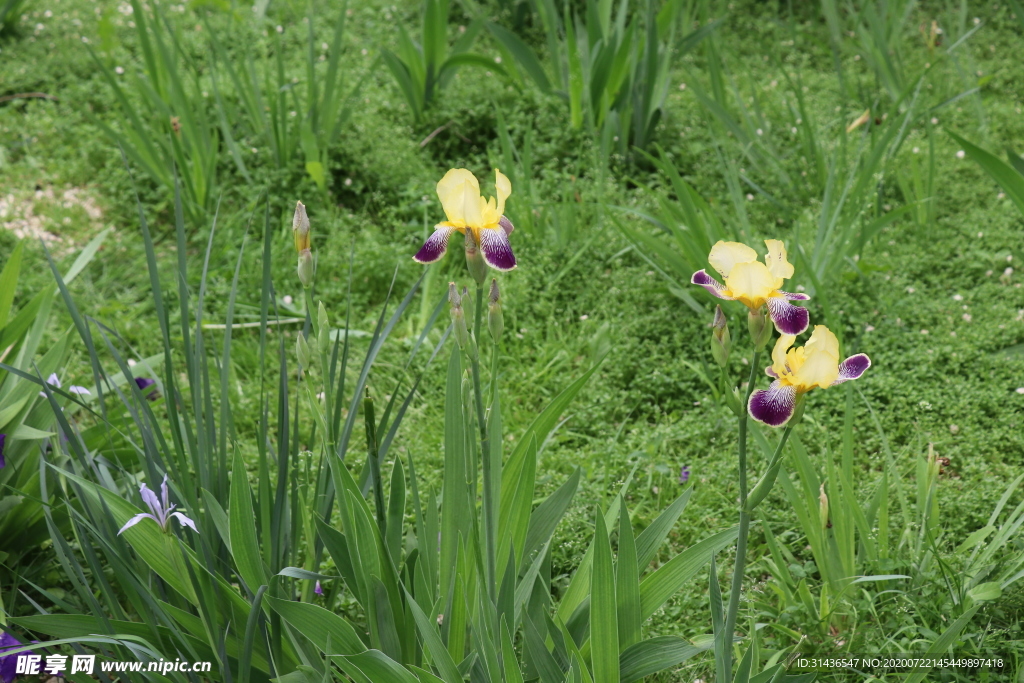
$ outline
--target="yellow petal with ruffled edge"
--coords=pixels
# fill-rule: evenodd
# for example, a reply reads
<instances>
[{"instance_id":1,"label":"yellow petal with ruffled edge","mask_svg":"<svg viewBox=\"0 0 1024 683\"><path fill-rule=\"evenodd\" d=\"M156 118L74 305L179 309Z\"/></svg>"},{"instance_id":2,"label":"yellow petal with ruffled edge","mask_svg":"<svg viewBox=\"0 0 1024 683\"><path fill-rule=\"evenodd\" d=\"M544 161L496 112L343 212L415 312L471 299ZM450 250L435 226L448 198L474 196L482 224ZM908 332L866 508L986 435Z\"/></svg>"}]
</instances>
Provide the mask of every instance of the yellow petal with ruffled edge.
<instances>
[{"instance_id":1,"label":"yellow petal with ruffled edge","mask_svg":"<svg viewBox=\"0 0 1024 683\"><path fill-rule=\"evenodd\" d=\"M751 262L735 263L725 281L727 294L740 301L752 308L757 308L764 304L766 299L776 290L774 277L765 265L755 260Z\"/></svg>"},{"instance_id":2,"label":"yellow petal with ruffled edge","mask_svg":"<svg viewBox=\"0 0 1024 683\"><path fill-rule=\"evenodd\" d=\"M798 390L807 391L814 387L826 388L832 385L839 376L839 352L838 339L826 326L817 325L807 344L803 348L803 361L799 368L794 368L794 375L793 383L798 386Z\"/></svg>"},{"instance_id":3,"label":"yellow petal with ruffled edge","mask_svg":"<svg viewBox=\"0 0 1024 683\"><path fill-rule=\"evenodd\" d=\"M788 262L786 248L783 242L779 240L770 239L765 241L768 251L765 257L765 264L775 278L775 288L777 289L783 286L784 280L792 277L794 273L794 266Z\"/></svg>"},{"instance_id":4,"label":"yellow petal with ruffled edge","mask_svg":"<svg viewBox=\"0 0 1024 683\"><path fill-rule=\"evenodd\" d=\"M466 169L450 169L438 183L436 188L437 194L448 220L454 227L463 228L470 223L470 216L479 216L481 201L478 182L474 175Z\"/></svg>"},{"instance_id":5,"label":"yellow petal with ruffled edge","mask_svg":"<svg viewBox=\"0 0 1024 683\"><path fill-rule=\"evenodd\" d=\"M508 178L497 169L495 169L496 180L495 181L495 187L497 195L497 201L496 212L499 218L504 214L505 204L508 197L512 192L511 184Z\"/></svg>"},{"instance_id":6,"label":"yellow petal with ruffled edge","mask_svg":"<svg viewBox=\"0 0 1024 683\"><path fill-rule=\"evenodd\" d=\"M786 372L787 356L788 351L795 341L796 337L793 335L787 335L783 334L778 339L772 351L772 359L773 361L772 368L776 374L780 377Z\"/></svg>"},{"instance_id":7,"label":"yellow petal with ruffled edge","mask_svg":"<svg viewBox=\"0 0 1024 683\"><path fill-rule=\"evenodd\" d=\"M756 262L757 254L755 250L745 244L734 242L719 241L713 246L708 258L709 262L722 277L728 278L736 264Z\"/></svg>"}]
</instances>

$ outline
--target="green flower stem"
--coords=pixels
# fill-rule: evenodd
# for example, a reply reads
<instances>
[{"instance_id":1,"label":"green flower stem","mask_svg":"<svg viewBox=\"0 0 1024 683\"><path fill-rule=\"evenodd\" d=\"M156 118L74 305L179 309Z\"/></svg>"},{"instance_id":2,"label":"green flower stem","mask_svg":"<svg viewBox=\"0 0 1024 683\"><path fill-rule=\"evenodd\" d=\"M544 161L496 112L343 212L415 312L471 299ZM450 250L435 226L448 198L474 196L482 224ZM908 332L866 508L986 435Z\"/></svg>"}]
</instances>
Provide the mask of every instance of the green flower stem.
<instances>
[{"instance_id":1,"label":"green flower stem","mask_svg":"<svg viewBox=\"0 0 1024 683\"><path fill-rule=\"evenodd\" d=\"M492 517L492 502L494 493L491 489L490 447L485 416L480 376L479 345L484 296L482 284L478 283L476 291L474 324L473 333L477 340L477 353L471 356L473 383L478 425L480 430L483 485L483 514L484 538L488 592L492 602L496 601L495 560L495 521Z\"/></svg>"},{"instance_id":2,"label":"green flower stem","mask_svg":"<svg viewBox=\"0 0 1024 683\"><path fill-rule=\"evenodd\" d=\"M333 422L330 418L333 414L333 402L330 388L327 383L328 373L328 357L326 348L321 348L318 342L317 350L320 358L321 378L321 385L325 400L325 425L327 430L322 438L326 451L331 452L334 443ZM314 304L311 288L304 288L304 293L306 308L306 314L311 323L312 336L319 342L319 328L318 309ZM309 376L307 372L307 381Z\"/></svg>"},{"instance_id":3,"label":"green flower stem","mask_svg":"<svg viewBox=\"0 0 1024 683\"><path fill-rule=\"evenodd\" d=\"M748 417L747 406L754 387L760 353L760 349L755 349L751 359L747 390L739 412L739 465L740 511L736 561L733 573L729 602L724 627L724 670L725 680L718 683L726 683L732 680L732 642L737 616L746 561L746 554L750 515L746 508L746 502L748 493L746 451Z\"/></svg>"},{"instance_id":4,"label":"green flower stem","mask_svg":"<svg viewBox=\"0 0 1024 683\"><path fill-rule=\"evenodd\" d=\"M378 526L382 540L386 538L386 514L381 476L378 445L376 439L376 427L373 402L368 389L363 404L369 463L370 467Z\"/></svg>"}]
</instances>

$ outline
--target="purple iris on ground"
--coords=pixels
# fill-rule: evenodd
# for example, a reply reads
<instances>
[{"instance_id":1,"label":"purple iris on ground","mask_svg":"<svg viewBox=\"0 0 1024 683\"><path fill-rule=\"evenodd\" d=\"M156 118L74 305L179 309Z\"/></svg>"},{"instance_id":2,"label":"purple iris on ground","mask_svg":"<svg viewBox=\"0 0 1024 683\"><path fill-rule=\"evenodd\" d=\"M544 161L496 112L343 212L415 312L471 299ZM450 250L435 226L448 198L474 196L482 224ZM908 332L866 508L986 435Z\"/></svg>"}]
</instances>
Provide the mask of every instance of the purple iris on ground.
<instances>
[{"instance_id":1,"label":"purple iris on ground","mask_svg":"<svg viewBox=\"0 0 1024 683\"><path fill-rule=\"evenodd\" d=\"M16 675L17 654L3 656L4 652L21 647L22 643L6 632L0 633L0 679L4 683L12 683ZM3 435L0 435L1 440Z\"/></svg>"},{"instance_id":2,"label":"purple iris on ground","mask_svg":"<svg viewBox=\"0 0 1024 683\"><path fill-rule=\"evenodd\" d=\"M152 519L166 532L169 527L170 518L175 516L181 525L187 526L197 533L199 533L192 519L180 512L174 512L175 505L169 503L169 494L167 482L167 475L165 475L161 486L161 496L159 500L155 493L143 483L140 488L141 496L151 513L140 513L131 518L119 531L118 535L146 518Z\"/></svg>"},{"instance_id":3,"label":"purple iris on ground","mask_svg":"<svg viewBox=\"0 0 1024 683\"><path fill-rule=\"evenodd\" d=\"M156 384L155 380L149 378L139 377L134 379L135 382L140 391L143 392L150 387ZM158 390L154 389L145 396L147 400L154 401L158 399L160 395Z\"/></svg>"},{"instance_id":4,"label":"purple iris on ground","mask_svg":"<svg viewBox=\"0 0 1024 683\"><path fill-rule=\"evenodd\" d=\"M6 438L6 434L0 433L0 469L6 466L6 462L4 456L4 450Z\"/></svg>"},{"instance_id":5,"label":"purple iris on ground","mask_svg":"<svg viewBox=\"0 0 1024 683\"><path fill-rule=\"evenodd\" d=\"M688 465L683 465L681 469L680 474L679 480L681 484L687 483L690 477L690 470Z\"/></svg>"}]
</instances>

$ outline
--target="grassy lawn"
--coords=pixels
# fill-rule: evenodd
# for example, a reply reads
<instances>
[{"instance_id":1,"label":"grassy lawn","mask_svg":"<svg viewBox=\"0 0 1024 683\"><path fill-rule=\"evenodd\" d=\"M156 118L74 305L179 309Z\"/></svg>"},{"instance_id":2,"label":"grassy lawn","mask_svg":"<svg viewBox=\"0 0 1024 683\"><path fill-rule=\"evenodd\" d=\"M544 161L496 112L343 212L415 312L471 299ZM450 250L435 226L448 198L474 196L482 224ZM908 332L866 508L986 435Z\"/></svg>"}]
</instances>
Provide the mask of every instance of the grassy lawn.
<instances>
[{"instance_id":1,"label":"grassy lawn","mask_svg":"<svg viewBox=\"0 0 1024 683\"><path fill-rule=\"evenodd\" d=\"M196 297L208 249L204 316L214 324L225 320L240 248L235 323L259 321L265 209L276 248L271 266L277 305L290 318L305 317L289 232L295 200L307 204L317 262L316 293L339 319L351 281L351 330L371 332L391 290L390 310L425 269L410 259L442 214L433 187L448 168L469 168L489 186L495 165L514 178L506 213L518 226L511 238L520 267L499 277L506 331L498 362L507 453L546 404L602 357L600 368L539 447L535 501L550 495L579 467L581 485L551 541L551 593L561 597L594 536L594 514L607 509L629 476L633 480L624 499L637 530L650 523L689 486L694 492L654 563L735 524L738 495L736 417L699 373L717 374L709 347L714 301L673 271L665 255L640 248L618 228L659 234L640 214L659 215L659 196L678 201L663 173L643 156L613 153L604 165L596 137L567 123L567 104L530 84L478 66L462 67L417 121L379 54L398 49L397 25L419 27L419 3L349 2L341 63L347 88L358 84L350 117L324 155L326 190L321 190L300 159L278 166L264 138L234 130L243 163L235 162L223 136L209 63L215 41L237 56L245 42L281 55L284 79L305 83L306 6L271 3L265 31L252 28L249 7L212 1L160 6L201 91L193 106L214 121L217 180L205 214L186 221L189 290ZM909 87L925 71L917 96L922 111L860 205L842 215L879 215L914 205L883 227L860 251L829 266L828 295L807 301L813 324L827 320L847 354L867 353L873 366L859 382L809 395L798 438L819 477L849 449L853 499L867 507L885 472L903 481L891 494L890 560L860 564L867 574L919 575L912 591L895 581L857 584L822 618L823 575L785 486L776 486L754 516L768 524L788 566L779 567L761 525L752 526L739 630L757 630L767 653L802 644L802 652L900 652L926 649L965 608L950 596L968 591L956 578L969 551L955 548L985 525L1024 463L1024 214L947 132L957 133L1000 157L1024 150L1022 20L1003 2L911 4L895 38L900 76ZM118 349L135 360L163 353L137 209L149 222L165 291L178 291L173 193L122 152L105 129L128 129L116 83L131 107L142 107L136 76L144 65L130 3L32 0L0 43L0 263L27 238L14 309L53 281L39 239L65 269L88 241L109 227L101 251L69 288L80 311L120 334ZM767 237L812 250L818 217L848 187L827 185L801 146L805 115L830 154L843 138L850 153L834 163L856 176L861 134L900 118L909 100L895 102L844 6L837 38L816 4L713 1L702 19L722 19L712 36L673 62L666 104L650 152L672 164L735 236L756 248ZM381 350L367 385L380 404L424 370L426 352L406 362L447 282L470 285L456 237ZM414 460L424 488L444 483L445 352L427 370L389 453ZM948 671L929 680L1018 680L1024 649L1022 583L1012 581L973 615L953 650L1000 655L1013 664L985 679ZM261 399L260 330L235 329L229 381L236 445L256 480ZM706 567L655 612L644 633L697 639L712 632ZM943 460L935 491L938 522L926 561L911 552L921 520L897 521L899 495L915 502L928 453ZM47 539L40 539L25 576L87 612L67 582ZM743 306L724 304L735 346L727 371L738 378L749 371ZM714 659L705 653L648 680L714 680ZM66 384L93 384L88 353L74 334L62 375ZM314 59L327 63L337 7L316 5ZM730 131L708 108L715 91L712 59L721 67L722 88L743 130ZM26 595L2 595L9 616L59 608L21 583ZM68 335L74 323L58 297L42 349ZM292 349L302 323L270 327L268 347ZM453 41L473 19L474 5L453 4L449 20ZM473 50L507 66L508 54L483 30ZM520 154L530 144L533 163L507 165L504 130ZM730 545L716 559L724 591L736 556ZM479 11L510 27L515 16L495 1ZM520 31L544 55L542 27L533 19ZM996 562L1013 562L1022 547L1016 532ZM784 588L783 572L808 589L810 602ZM799 266L789 288L819 290ZM442 340L446 313L425 338L429 351ZM752 446L752 470L763 473L767 455ZM932 19L944 29L937 46L927 46ZM363 618L340 594L336 611ZM782 469L799 489L798 468L787 460ZM299 429L316 451L308 414ZM1004 516L1023 500L1017 488L1005 504ZM872 120L842 135L866 108ZM167 135L166 122L153 117L153 135ZM223 332L211 329L206 344L216 349ZM364 458L360 423L353 452ZM363 353L370 341L357 335L352 344ZM278 65L254 61L261 76ZM837 82L836 59L849 82Z\"/></svg>"}]
</instances>

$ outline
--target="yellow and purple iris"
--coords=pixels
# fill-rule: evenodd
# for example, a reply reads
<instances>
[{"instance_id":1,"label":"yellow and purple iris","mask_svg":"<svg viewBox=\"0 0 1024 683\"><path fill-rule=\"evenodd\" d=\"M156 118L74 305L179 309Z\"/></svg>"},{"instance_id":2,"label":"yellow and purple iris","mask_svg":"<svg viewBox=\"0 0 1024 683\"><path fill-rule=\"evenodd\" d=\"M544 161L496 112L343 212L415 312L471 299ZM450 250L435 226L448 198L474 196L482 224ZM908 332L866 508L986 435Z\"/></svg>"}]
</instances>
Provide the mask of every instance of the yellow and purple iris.
<instances>
[{"instance_id":1,"label":"yellow and purple iris","mask_svg":"<svg viewBox=\"0 0 1024 683\"><path fill-rule=\"evenodd\" d=\"M511 248L508 237L514 229L513 224L503 215L506 199L512 192L510 180L495 168L495 186L497 197L482 198L477 178L467 169L450 169L437 185L437 194L448 219L436 225L433 233L413 258L419 263L428 264L436 262L445 255L449 238L453 232L459 232L467 237L467 249L479 247L487 264L498 271L508 271L516 268L516 260Z\"/></svg>"},{"instance_id":2,"label":"yellow and purple iris","mask_svg":"<svg viewBox=\"0 0 1024 683\"><path fill-rule=\"evenodd\" d=\"M806 345L793 349L795 335L784 334L777 341L772 353L772 365L765 369L766 374L776 379L768 389L757 391L751 395L748 406L750 414L753 418L770 426L781 426L791 418L802 396L816 387L826 388L861 377L872 363L866 354L856 354L840 362L838 339L825 325L817 325Z\"/></svg>"},{"instance_id":3,"label":"yellow and purple iris","mask_svg":"<svg viewBox=\"0 0 1024 683\"><path fill-rule=\"evenodd\" d=\"M809 324L809 314L806 309L792 305L790 301L810 299L808 295L800 293L791 293L780 290L785 280L792 277L795 268L788 262L786 249L782 240L764 240L768 250L764 263L760 262L754 249L742 243L719 241L713 246L708 258L711 265L726 280L724 285L709 275L702 269L692 276L691 283L704 287L711 294L722 299L740 301L754 313L765 307L780 334L797 335L805 331Z\"/></svg>"}]
</instances>

